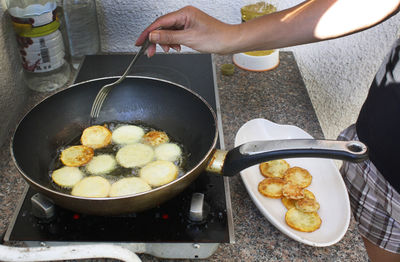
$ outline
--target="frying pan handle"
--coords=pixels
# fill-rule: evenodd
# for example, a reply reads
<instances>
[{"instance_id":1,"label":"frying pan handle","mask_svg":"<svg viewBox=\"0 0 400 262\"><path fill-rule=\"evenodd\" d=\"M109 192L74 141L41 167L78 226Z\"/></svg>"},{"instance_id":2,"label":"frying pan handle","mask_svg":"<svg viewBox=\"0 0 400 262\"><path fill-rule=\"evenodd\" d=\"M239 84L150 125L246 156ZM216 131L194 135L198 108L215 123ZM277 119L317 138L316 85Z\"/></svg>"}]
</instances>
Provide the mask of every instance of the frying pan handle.
<instances>
[{"instance_id":1,"label":"frying pan handle","mask_svg":"<svg viewBox=\"0 0 400 262\"><path fill-rule=\"evenodd\" d=\"M232 176L238 173L245 168L267 161L284 158L306 157L327 158L337 159L355 162L360 162L368 158L367 147L362 142L356 141L319 140L311 139L288 139L286 140L256 141L243 144L227 152L222 168L223 175L228 176Z\"/></svg>"}]
</instances>

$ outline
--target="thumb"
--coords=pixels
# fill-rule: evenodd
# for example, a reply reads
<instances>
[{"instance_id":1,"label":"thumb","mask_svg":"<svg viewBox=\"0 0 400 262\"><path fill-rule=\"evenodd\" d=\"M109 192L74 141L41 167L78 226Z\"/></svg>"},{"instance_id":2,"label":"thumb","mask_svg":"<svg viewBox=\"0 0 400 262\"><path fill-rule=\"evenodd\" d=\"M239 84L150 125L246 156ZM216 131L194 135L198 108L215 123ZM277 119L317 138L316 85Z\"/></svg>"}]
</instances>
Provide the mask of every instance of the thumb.
<instances>
[{"instance_id":1,"label":"thumb","mask_svg":"<svg viewBox=\"0 0 400 262\"><path fill-rule=\"evenodd\" d=\"M183 40L184 38L184 33L180 30L155 30L151 32L150 31L149 38L150 42L158 44L164 44L169 45L173 44L178 45L184 44Z\"/></svg>"}]
</instances>

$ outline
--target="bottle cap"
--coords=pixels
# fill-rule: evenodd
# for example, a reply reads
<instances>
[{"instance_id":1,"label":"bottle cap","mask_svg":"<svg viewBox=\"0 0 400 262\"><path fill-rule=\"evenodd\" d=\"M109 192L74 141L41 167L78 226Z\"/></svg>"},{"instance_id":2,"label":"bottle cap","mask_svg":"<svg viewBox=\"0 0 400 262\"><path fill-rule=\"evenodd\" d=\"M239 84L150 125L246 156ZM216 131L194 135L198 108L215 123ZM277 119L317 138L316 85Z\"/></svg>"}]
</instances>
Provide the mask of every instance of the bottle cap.
<instances>
[{"instance_id":1,"label":"bottle cap","mask_svg":"<svg viewBox=\"0 0 400 262\"><path fill-rule=\"evenodd\" d=\"M233 75L235 67L233 64L223 64L221 67L221 73L224 75L228 75L226 76Z\"/></svg>"}]
</instances>

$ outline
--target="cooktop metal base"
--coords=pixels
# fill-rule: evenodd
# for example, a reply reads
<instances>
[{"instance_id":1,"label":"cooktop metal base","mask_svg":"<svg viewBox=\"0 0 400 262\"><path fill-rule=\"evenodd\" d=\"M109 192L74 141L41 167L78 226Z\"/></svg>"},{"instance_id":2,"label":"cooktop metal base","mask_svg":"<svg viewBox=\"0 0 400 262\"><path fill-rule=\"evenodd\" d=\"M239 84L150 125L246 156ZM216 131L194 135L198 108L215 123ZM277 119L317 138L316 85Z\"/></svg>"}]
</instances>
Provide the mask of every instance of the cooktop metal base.
<instances>
[{"instance_id":1,"label":"cooktop metal base","mask_svg":"<svg viewBox=\"0 0 400 262\"><path fill-rule=\"evenodd\" d=\"M137 253L145 253L159 258L182 259L200 259L210 257L218 247L219 243L234 243L233 222L228 178L204 172L191 185L175 198L156 208L144 212L112 217L103 217L78 214L55 206L55 216L48 219L38 218L38 214L48 207L39 203L39 212L35 211L37 197L32 189L28 188L17 210L4 238L5 242L18 242L23 243L29 247L48 247L105 244L115 244ZM215 81L215 70L211 55L199 54L191 54L169 55L159 54L152 58L141 57L131 75L151 76L172 81L192 89L208 101L217 114L219 127L219 148L224 149L223 137L217 85ZM119 75L130 61L132 57L128 55L96 55L86 57L80 69L75 82L80 82L94 78ZM199 194L204 201L203 208L205 212L201 221L193 221L191 214L199 206L193 203L193 198L198 198Z\"/></svg>"}]
</instances>

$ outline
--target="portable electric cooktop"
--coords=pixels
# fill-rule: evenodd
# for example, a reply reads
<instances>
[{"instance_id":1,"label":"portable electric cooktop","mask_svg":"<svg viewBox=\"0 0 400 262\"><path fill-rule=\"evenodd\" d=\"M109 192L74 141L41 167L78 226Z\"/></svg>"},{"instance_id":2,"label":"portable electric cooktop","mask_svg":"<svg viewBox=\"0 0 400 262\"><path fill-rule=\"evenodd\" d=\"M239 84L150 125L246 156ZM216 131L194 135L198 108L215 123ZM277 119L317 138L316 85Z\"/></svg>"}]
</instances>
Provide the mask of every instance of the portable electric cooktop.
<instances>
[{"instance_id":1,"label":"portable electric cooktop","mask_svg":"<svg viewBox=\"0 0 400 262\"><path fill-rule=\"evenodd\" d=\"M54 205L51 201L27 187L25 194L15 213L4 238L6 242L22 242L29 246L53 246L89 243L114 243L122 245L137 253L146 253L157 257L168 258L205 258L213 254L220 243L233 243L233 224L228 179L217 175L204 172L192 184L176 197L158 207L142 212L124 215L107 217L79 214ZM141 57L130 74L163 79L180 84L194 91L206 99L215 111L220 121L218 90L215 79L215 70L211 55L201 54L158 54L151 58ZM121 75L131 60L132 55L94 55L85 57L78 71L75 83L102 77ZM219 121L219 147L224 150L222 127Z\"/></svg>"}]
</instances>

